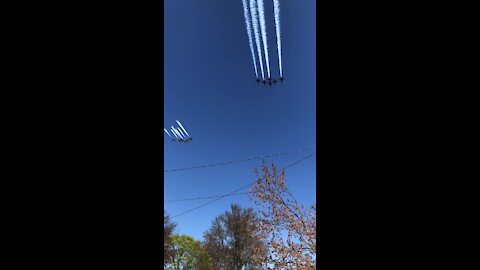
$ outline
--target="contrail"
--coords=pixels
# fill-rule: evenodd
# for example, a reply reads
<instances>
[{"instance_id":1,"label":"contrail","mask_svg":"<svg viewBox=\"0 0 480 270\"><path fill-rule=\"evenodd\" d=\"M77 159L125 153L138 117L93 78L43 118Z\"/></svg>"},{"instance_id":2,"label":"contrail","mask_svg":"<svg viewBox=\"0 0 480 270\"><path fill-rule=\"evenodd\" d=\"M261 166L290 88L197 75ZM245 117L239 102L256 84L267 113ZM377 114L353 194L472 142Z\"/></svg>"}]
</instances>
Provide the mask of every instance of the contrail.
<instances>
[{"instance_id":1,"label":"contrail","mask_svg":"<svg viewBox=\"0 0 480 270\"><path fill-rule=\"evenodd\" d=\"M181 123L177 120L176 121L183 130L187 135L187 136L191 137L190 136Z\"/></svg>"},{"instance_id":2,"label":"contrail","mask_svg":"<svg viewBox=\"0 0 480 270\"><path fill-rule=\"evenodd\" d=\"M177 131L181 134L183 138L187 138L187 137L182 131L180 128L177 128Z\"/></svg>"},{"instance_id":3,"label":"contrail","mask_svg":"<svg viewBox=\"0 0 480 270\"><path fill-rule=\"evenodd\" d=\"M253 62L256 76L257 79L258 77L258 73L257 69L255 56L253 46L251 28L250 18L247 7L246 0L242 0L242 2L244 10L244 14L245 20L249 43L250 48Z\"/></svg>"},{"instance_id":4,"label":"contrail","mask_svg":"<svg viewBox=\"0 0 480 270\"><path fill-rule=\"evenodd\" d=\"M258 5L258 9L260 24L261 31L264 48L264 53L266 62L268 77L269 79L270 77L269 61L268 52L267 36L266 29L265 20L264 9L263 0L257 0Z\"/></svg>"},{"instance_id":5,"label":"contrail","mask_svg":"<svg viewBox=\"0 0 480 270\"><path fill-rule=\"evenodd\" d=\"M181 133L180 133L178 129L174 128L174 129L178 136L182 139L184 139L184 138Z\"/></svg>"},{"instance_id":6,"label":"contrail","mask_svg":"<svg viewBox=\"0 0 480 270\"><path fill-rule=\"evenodd\" d=\"M171 131L173 135L174 135L176 139L179 139L175 132L174 131L172 127Z\"/></svg>"},{"instance_id":7,"label":"contrail","mask_svg":"<svg viewBox=\"0 0 480 270\"><path fill-rule=\"evenodd\" d=\"M171 129L173 136L174 134L175 138L180 139L177 134L176 132L175 134L175 130L173 128Z\"/></svg>"},{"instance_id":8,"label":"contrail","mask_svg":"<svg viewBox=\"0 0 480 270\"><path fill-rule=\"evenodd\" d=\"M250 0L250 9L252 21L252 23L254 31L256 44L259 61L263 80L265 80L263 65L263 60L262 60L260 44L260 39L258 27L257 9L255 0Z\"/></svg>"},{"instance_id":9,"label":"contrail","mask_svg":"<svg viewBox=\"0 0 480 270\"><path fill-rule=\"evenodd\" d=\"M274 7L275 23L276 29L277 43L278 59L279 63L280 77L283 77L282 64L281 44L280 22L280 7L279 0L273 0Z\"/></svg>"},{"instance_id":10,"label":"contrail","mask_svg":"<svg viewBox=\"0 0 480 270\"><path fill-rule=\"evenodd\" d=\"M164 129L164 130L171 139L171 136L165 128Z\"/></svg>"},{"instance_id":11,"label":"contrail","mask_svg":"<svg viewBox=\"0 0 480 270\"><path fill-rule=\"evenodd\" d=\"M176 132L175 128L172 126L171 127L172 134L174 134L174 135L178 140L180 138Z\"/></svg>"}]
</instances>

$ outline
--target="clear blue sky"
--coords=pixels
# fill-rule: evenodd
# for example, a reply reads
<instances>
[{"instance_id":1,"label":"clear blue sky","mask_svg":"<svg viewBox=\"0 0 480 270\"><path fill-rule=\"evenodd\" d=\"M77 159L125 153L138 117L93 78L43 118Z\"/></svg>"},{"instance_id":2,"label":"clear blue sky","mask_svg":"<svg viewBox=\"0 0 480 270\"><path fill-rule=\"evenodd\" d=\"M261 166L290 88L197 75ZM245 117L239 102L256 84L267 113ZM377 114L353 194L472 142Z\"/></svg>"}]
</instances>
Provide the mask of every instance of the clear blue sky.
<instances>
[{"instance_id":1,"label":"clear blue sky","mask_svg":"<svg viewBox=\"0 0 480 270\"><path fill-rule=\"evenodd\" d=\"M315 14L316 4L314 0L280 0L281 10L282 55L284 82L271 87L256 84L241 0L165 0L164 49L165 62L164 109L164 127L176 126L175 120L180 120L194 140L190 143L174 143L164 133L164 170L242 159L289 151L316 147L316 47ZM242 163L183 171L164 173L164 199L168 200L226 194L254 180L253 168L261 166L260 159ZM247 195L228 197L174 219L178 225L177 232L190 235L201 241L203 232L209 228L214 217L229 209L230 203L237 203L244 207L254 207ZM315 202L316 176L316 155L286 170L287 183L299 201L308 205ZM264 0L270 63L272 78L278 78L278 62L272 0ZM200 205L209 200L165 203L165 211L172 216ZM312 151L267 159L281 167L307 156Z\"/></svg>"}]
</instances>

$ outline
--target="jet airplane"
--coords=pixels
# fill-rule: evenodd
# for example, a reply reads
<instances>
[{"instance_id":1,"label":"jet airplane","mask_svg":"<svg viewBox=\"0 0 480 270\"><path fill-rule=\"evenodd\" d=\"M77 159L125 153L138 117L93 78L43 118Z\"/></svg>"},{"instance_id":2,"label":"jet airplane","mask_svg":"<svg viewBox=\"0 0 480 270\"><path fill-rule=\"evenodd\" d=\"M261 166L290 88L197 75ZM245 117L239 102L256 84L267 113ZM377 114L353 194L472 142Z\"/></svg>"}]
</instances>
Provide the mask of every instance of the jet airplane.
<instances>
[{"instance_id":1,"label":"jet airplane","mask_svg":"<svg viewBox=\"0 0 480 270\"><path fill-rule=\"evenodd\" d=\"M177 120L176 121L179 125L180 126L176 128L172 126L170 131L173 136L170 135L169 131L166 131L168 130L164 128L165 133L175 142L185 142L185 143L193 140L188 133L181 123Z\"/></svg>"},{"instance_id":2,"label":"jet airplane","mask_svg":"<svg viewBox=\"0 0 480 270\"><path fill-rule=\"evenodd\" d=\"M179 124L180 128L177 130L182 134L184 138L186 138L187 141L190 141L191 139L191 137L181 123L177 120L175 121ZM183 133L182 131L183 129Z\"/></svg>"}]
</instances>

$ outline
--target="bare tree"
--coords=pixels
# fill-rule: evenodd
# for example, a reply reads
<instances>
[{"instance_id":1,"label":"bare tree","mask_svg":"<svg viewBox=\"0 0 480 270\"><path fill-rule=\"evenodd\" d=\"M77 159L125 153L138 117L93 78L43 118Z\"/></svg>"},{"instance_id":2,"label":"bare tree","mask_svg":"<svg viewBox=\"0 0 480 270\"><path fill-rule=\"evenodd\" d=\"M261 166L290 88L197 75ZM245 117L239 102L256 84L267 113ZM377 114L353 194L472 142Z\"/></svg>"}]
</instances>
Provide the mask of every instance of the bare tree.
<instances>
[{"instance_id":1,"label":"bare tree","mask_svg":"<svg viewBox=\"0 0 480 270\"><path fill-rule=\"evenodd\" d=\"M299 203L287 187L284 171L278 174L274 164L271 169L263 164L261 170L261 175L256 169L257 180L250 190L250 199L262 209L257 220L257 232L261 238L268 239L267 243L270 252L269 256L259 257L255 258L270 266L274 265L272 269L316 269L316 203L307 208ZM282 234L288 237L282 237Z\"/></svg>"},{"instance_id":2,"label":"bare tree","mask_svg":"<svg viewBox=\"0 0 480 270\"><path fill-rule=\"evenodd\" d=\"M254 254L262 254L266 251L263 243L255 234L255 215L252 208L242 209L239 205L231 204L231 212L227 211L223 214L215 218L210 229L204 233L204 244L206 249L213 261L213 267L217 270L240 270L257 269L261 264L253 260Z\"/></svg>"}]
</instances>

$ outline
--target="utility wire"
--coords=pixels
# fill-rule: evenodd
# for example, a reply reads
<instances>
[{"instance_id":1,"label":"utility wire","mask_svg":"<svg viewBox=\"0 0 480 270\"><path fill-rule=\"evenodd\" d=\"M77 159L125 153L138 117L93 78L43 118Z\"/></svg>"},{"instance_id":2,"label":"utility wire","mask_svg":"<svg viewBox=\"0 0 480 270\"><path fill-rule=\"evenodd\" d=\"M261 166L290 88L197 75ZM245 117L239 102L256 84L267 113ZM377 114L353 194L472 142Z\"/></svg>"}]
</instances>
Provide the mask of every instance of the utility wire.
<instances>
[{"instance_id":1,"label":"utility wire","mask_svg":"<svg viewBox=\"0 0 480 270\"><path fill-rule=\"evenodd\" d=\"M235 193L245 188L250 186L256 182L257 180L254 181L233 191L227 194L219 196L215 199L199 206L183 212L179 214L172 217L173 218L179 217L180 216L191 212L207 205L217 201L225 197L231 196ZM280 170L281 171L293 166L311 157L316 154L315 152L311 154L310 154L303 158L295 162L288 165Z\"/></svg>"},{"instance_id":2,"label":"utility wire","mask_svg":"<svg viewBox=\"0 0 480 270\"><path fill-rule=\"evenodd\" d=\"M262 159L272 157L283 156L293 154L295 153L308 151L313 149L315 148L307 148L303 149L294 151L273 154L260 157L255 157L246 159L224 162L212 164L194 166L185 168L173 169L168 170L164 170L164 173L171 172L180 171L210 167L218 166L236 163L244 162L254 160Z\"/></svg>"},{"instance_id":3,"label":"utility wire","mask_svg":"<svg viewBox=\"0 0 480 270\"><path fill-rule=\"evenodd\" d=\"M190 198L180 199L164 201L164 203L181 202L186 201L201 200L215 198L221 197L225 197L225 195L217 195L215 196L198 197ZM242 193L238 193L229 195L229 196L233 196L242 195L250 194L252 192L244 192Z\"/></svg>"},{"instance_id":4,"label":"utility wire","mask_svg":"<svg viewBox=\"0 0 480 270\"><path fill-rule=\"evenodd\" d=\"M199 197L193 198L180 199L174 200L164 201L164 203L176 202L187 201L197 200L208 199L222 197L225 195L218 195L216 196ZM251 193L249 192L245 192L243 193L232 194L228 196L230 196L243 195Z\"/></svg>"}]
</instances>

